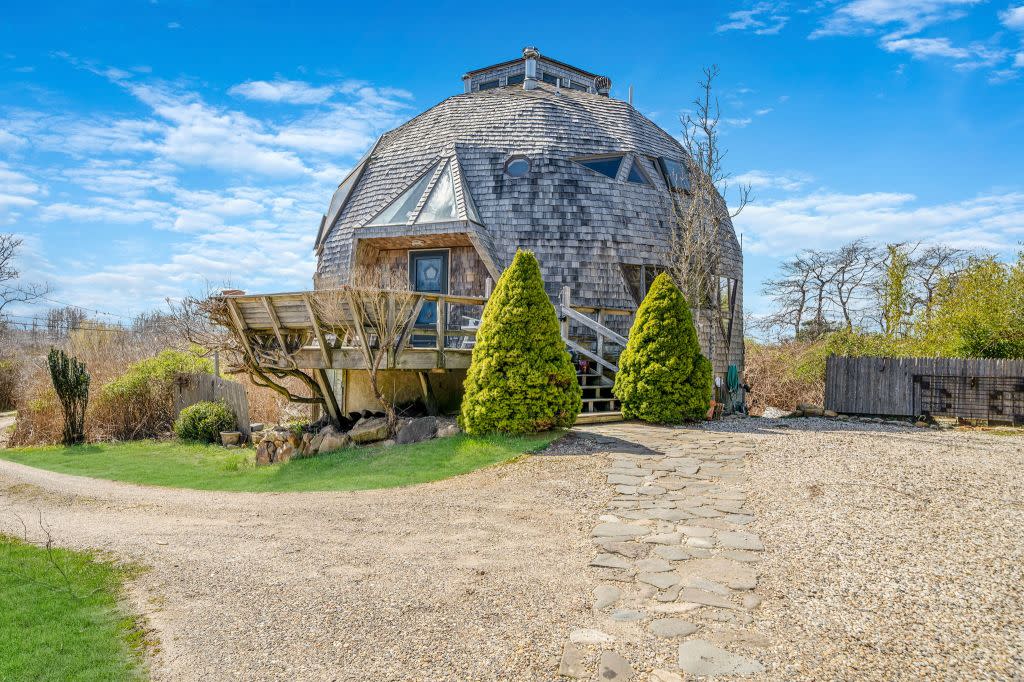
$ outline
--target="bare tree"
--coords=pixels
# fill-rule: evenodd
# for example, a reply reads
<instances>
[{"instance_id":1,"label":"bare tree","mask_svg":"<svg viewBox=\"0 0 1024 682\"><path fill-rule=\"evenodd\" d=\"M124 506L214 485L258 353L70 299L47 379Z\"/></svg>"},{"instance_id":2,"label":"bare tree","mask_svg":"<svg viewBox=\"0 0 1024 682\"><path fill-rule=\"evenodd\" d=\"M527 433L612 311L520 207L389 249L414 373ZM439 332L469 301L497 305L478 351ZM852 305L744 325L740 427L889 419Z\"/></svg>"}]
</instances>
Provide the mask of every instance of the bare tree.
<instances>
[{"instance_id":1,"label":"bare tree","mask_svg":"<svg viewBox=\"0 0 1024 682\"><path fill-rule=\"evenodd\" d=\"M255 385L273 390L290 402L325 406L326 398L316 379L307 371L297 366L292 355L309 340L294 334L285 335L285 347L281 348L276 340L257 334L247 334L234 329L227 301L221 296L209 294L201 297L187 297L179 303L169 302L175 327L182 338L206 350L208 355L217 354L226 374L247 374ZM308 392L308 396L297 393L288 386L287 379L297 379Z\"/></svg>"},{"instance_id":2,"label":"bare tree","mask_svg":"<svg viewBox=\"0 0 1024 682\"><path fill-rule=\"evenodd\" d=\"M19 249L23 243L22 239L13 234L0 234L0 315L3 315L5 309L12 304L23 303L33 303L46 296L50 291L49 285L44 283L19 283L20 274L15 265L15 260Z\"/></svg>"},{"instance_id":3,"label":"bare tree","mask_svg":"<svg viewBox=\"0 0 1024 682\"><path fill-rule=\"evenodd\" d=\"M825 295L841 314L847 331L853 331L855 314L860 320L859 304L863 301L861 294L866 294L876 274L877 260L876 249L868 243L866 239L861 238L847 244L830 254L830 287Z\"/></svg>"},{"instance_id":4,"label":"bare tree","mask_svg":"<svg viewBox=\"0 0 1024 682\"><path fill-rule=\"evenodd\" d=\"M703 78L698 82L699 94L693 102L694 110L681 118L684 150L685 178L677 177L669 170L670 183L679 193L673 196L674 216L671 238L669 272L693 308L698 311L695 320L700 336L709 339L709 354L714 365L715 328L723 326L724 312L719 304L719 278L722 274L723 224L729 224L751 200L751 189L749 185L740 186L735 209L730 213L725 198L729 190L729 174L724 171L722 164L727 152L721 148L718 128L721 115L719 102L714 93L714 82L720 72L716 64L703 70ZM711 329L702 329L709 323Z\"/></svg>"},{"instance_id":5,"label":"bare tree","mask_svg":"<svg viewBox=\"0 0 1024 682\"><path fill-rule=\"evenodd\" d=\"M407 273L384 267L365 267L353 271L349 285L329 286L318 290L314 297L321 320L339 338L346 338L358 348L365 364L372 392L384 410L389 430L393 435L398 424L393 391L384 390L382 369L393 364L420 309L417 303L422 298L410 289Z\"/></svg>"},{"instance_id":6,"label":"bare tree","mask_svg":"<svg viewBox=\"0 0 1024 682\"><path fill-rule=\"evenodd\" d=\"M969 253L964 250L939 244L933 244L922 247L919 254L911 260L911 275L915 283L915 291L911 298L909 312L912 317L920 310L926 320L931 318L935 296L941 282L948 281L965 269Z\"/></svg>"}]
</instances>

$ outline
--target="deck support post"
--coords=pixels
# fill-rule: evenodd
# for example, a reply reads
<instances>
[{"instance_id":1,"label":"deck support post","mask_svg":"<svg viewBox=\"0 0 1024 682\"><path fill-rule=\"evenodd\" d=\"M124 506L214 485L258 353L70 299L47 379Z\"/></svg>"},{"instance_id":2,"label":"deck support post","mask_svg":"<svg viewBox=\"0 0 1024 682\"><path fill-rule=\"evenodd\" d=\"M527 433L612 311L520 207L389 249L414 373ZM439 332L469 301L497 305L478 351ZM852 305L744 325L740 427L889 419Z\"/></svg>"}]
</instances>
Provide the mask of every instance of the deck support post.
<instances>
[{"instance_id":1,"label":"deck support post","mask_svg":"<svg viewBox=\"0 0 1024 682\"><path fill-rule=\"evenodd\" d=\"M559 310L561 337L567 342L569 338L569 319L564 311L570 307L571 294L570 289L566 284L561 287L559 299L561 309Z\"/></svg>"},{"instance_id":2,"label":"deck support post","mask_svg":"<svg viewBox=\"0 0 1024 682\"><path fill-rule=\"evenodd\" d=\"M314 369L313 373L319 387L324 397L324 406L334 424L340 425L340 420L341 410L328 376L325 369Z\"/></svg>"},{"instance_id":3,"label":"deck support post","mask_svg":"<svg viewBox=\"0 0 1024 682\"><path fill-rule=\"evenodd\" d=\"M439 412L435 395L429 381L428 373L420 370L417 374L419 381L424 405L429 415L433 416L437 416Z\"/></svg>"},{"instance_id":4,"label":"deck support post","mask_svg":"<svg viewBox=\"0 0 1024 682\"><path fill-rule=\"evenodd\" d=\"M436 324L437 342L436 346L437 352L437 367L441 368L445 368L445 336L447 325L447 307L445 297L439 296L436 302Z\"/></svg>"}]
</instances>

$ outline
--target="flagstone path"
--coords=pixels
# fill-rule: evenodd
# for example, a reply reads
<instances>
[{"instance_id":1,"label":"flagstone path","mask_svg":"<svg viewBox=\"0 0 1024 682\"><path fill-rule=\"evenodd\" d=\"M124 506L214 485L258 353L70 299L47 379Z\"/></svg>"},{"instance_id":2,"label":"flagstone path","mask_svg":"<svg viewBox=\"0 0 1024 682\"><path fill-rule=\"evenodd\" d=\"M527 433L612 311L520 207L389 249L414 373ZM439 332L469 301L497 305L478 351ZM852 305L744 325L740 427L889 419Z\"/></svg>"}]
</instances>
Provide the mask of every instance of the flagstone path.
<instances>
[{"instance_id":1,"label":"flagstone path","mask_svg":"<svg viewBox=\"0 0 1024 682\"><path fill-rule=\"evenodd\" d=\"M745 434L660 427L631 423L580 427L597 440L597 457L605 458L607 483L613 490L605 512L594 520L592 569L599 583L594 592L595 628L572 630L564 647L559 673L570 678L593 679L595 659L598 679L622 682L632 679L670 682L683 680L685 675L716 676L755 674L763 670L757 659L758 649L769 644L756 630L758 563L764 547L760 538L744 528L755 519L746 504L745 456L752 451L754 440Z\"/></svg>"}]
</instances>

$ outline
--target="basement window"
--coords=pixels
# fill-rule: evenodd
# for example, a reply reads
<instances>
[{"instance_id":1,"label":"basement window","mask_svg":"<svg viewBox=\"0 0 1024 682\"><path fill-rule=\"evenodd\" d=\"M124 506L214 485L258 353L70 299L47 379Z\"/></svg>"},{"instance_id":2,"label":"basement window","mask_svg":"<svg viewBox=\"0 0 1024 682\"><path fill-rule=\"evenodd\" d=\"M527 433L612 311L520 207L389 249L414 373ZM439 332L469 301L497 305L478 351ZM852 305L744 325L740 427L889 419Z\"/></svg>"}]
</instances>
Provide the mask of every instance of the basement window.
<instances>
[{"instance_id":1,"label":"basement window","mask_svg":"<svg viewBox=\"0 0 1024 682\"><path fill-rule=\"evenodd\" d=\"M613 179L617 177L621 163L623 159L623 155L614 156L586 159L578 159L576 162L589 169Z\"/></svg>"}]
</instances>

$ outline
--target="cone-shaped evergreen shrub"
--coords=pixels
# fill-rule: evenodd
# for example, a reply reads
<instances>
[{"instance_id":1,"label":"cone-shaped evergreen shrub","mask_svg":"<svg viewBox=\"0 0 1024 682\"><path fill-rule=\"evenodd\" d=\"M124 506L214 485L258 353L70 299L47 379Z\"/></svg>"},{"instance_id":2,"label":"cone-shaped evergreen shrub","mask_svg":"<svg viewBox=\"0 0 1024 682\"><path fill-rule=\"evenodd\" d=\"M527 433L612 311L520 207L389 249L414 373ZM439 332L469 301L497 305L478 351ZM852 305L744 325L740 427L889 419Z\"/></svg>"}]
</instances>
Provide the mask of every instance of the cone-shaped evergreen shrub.
<instances>
[{"instance_id":1,"label":"cone-shaped evergreen shrub","mask_svg":"<svg viewBox=\"0 0 1024 682\"><path fill-rule=\"evenodd\" d=\"M712 390L712 366L701 353L690 309L682 293L665 273L657 277L637 311L626 347L620 357L614 392L621 402L623 418L637 418L654 423L675 423L703 418L709 408Z\"/></svg>"},{"instance_id":2,"label":"cone-shaped evergreen shrub","mask_svg":"<svg viewBox=\"0 0 1024 682\"><path fill-rule=\"evenodd\" d=\"M484 310L464 388L460 424L467 433L478 434L495 432L518 434L572 426L581 408L581 391L573 365L560 334L556 312L545 291L538 262L532 251L518 251L511 265L501 276Z\"/></svg>"}]
</instances>

